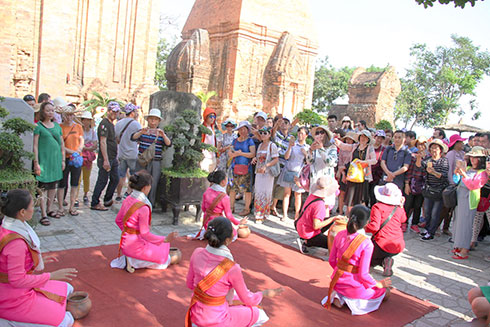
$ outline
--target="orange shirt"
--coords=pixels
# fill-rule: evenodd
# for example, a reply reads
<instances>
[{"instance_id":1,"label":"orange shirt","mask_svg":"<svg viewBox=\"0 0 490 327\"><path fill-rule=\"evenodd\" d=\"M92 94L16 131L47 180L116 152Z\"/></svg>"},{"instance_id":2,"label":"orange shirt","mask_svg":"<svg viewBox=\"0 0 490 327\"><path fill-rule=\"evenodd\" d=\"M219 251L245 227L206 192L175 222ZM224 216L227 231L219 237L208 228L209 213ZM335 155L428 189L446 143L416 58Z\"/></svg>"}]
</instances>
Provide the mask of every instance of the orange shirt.
<instances>
[{"instance_id":1,"label":"orange shirt","mask_svg":"<svg viewBox=\"0 0 490 327\"><path fill-rule=\"evenodd\" d=\"M62 131L65 148L75 151L79 149L80 143L80 137L83 137L83 129L81 125L76 123L74 123L70 126L66 126L65 124L61 124ZM72 155L67 153L66 153L66 157L68 158Z\"/></svg>"}]
</instances>

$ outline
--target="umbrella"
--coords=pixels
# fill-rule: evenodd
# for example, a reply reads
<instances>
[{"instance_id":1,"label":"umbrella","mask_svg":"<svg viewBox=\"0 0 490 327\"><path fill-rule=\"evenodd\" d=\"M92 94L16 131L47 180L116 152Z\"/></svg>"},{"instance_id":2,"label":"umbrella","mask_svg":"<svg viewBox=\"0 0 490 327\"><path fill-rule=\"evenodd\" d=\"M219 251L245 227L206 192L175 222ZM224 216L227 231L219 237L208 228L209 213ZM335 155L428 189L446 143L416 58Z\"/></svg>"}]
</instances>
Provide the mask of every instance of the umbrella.
<instances>
[{"instance_id":1,"label":"umbrella","mask_svg":"<svg viewBox=\"0 0 490 327\"><path fill-rule=\"evenodd\" d=\"M488 133L489 131L480 128L465 124L447 124L449 125L444 125L436 126L436 128L440 128L444 130L450 130L457 131L460 133L464 132L475 133Z\"/></svg>"}]
</instances>

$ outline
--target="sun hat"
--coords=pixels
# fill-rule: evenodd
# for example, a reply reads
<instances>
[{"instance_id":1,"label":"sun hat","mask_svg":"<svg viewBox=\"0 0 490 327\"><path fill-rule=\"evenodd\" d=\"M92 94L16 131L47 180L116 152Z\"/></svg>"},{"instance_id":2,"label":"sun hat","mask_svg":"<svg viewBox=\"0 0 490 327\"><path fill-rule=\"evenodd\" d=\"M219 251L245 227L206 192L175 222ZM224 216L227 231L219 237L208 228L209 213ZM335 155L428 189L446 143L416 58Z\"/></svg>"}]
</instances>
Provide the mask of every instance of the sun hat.
<instances>
[{"instance_id":1,"label":"sun hat","mask_svg":"<svg viewBox=\"0 0 490 327\"><path fill-rule=\"evenodd\" d=\"M376 137L380 136L381 137L386 138L386 134L384 130L377 130L375 135Z\"/></svg>"},{"instance_id":2,"label":"sun hat","mask_svg":"<svg viewBox=\"0 0 490 327\"><path fill-rule=\"evenodd\" d=\"M81 115L77 117L80 119L89 119L93 120L93 119L92 115L90 111L84 110L86 111L83 111Z\"/></svg>"},{"instance_id":3,"label":"sun hat","mask_svg":"<svg viewBox=\"0 0 490 327\"><path fill-rule=\"evenodd\" d=\"M479 146L473 146L469 152L465 154L466 156L475 157L485 157L486 155L485 150L483 147Z\"/></svg>"},{"instance_id":4,"label":"sun hat","mask_svg":"<svg viewBox=\"0 0 490 327\"><path fill-rule=\"evenodd\" d=\"M366 130L362 130L359 134L359 139L361 135L363 135L368 138L368 144L371 144L372 142L372 135L370 131Z\"/></svg>"},{"instance_id":5,"label":"sun hat","mask_svg":"<svg viewBox=\"0 0 490 327\"><path fill-rule=\"evenodd\" d=\"M130 113L139 109L140 109L140 106L137 106L132 103L127 103L129 104L126 104L123 110L126 114L130 114Z\"/></svg>"},{"instance_id":6,"label":"sun hat","mask_svg":"<svg viewBox=\"0 0 490 327\"><path fill-rule=\"evenodd\" d=\"M214 114L216 117L216 113L215 110L209 107L208 107L204 110L203 115L203 119L205 120L209 115Z\"/></svg>"},{"instance_id":7,"label":"sun hat","mask_svg":"<svg viewBox=\"0 0 490 327\"><path fill-rule=\"evenodd\" d=\"M352 119L348 116L344 116L341 122L347 121L352 122Z\"/></svg>"},{"instance_id":8,"label":"sun hat","mask_svg":"<svg viewBox=\"0 0 490 327\"><path fill-rule=\"evenodd\" d=\"M317 181L312 187L311 194L318 197L322 198L326 198L331 196L335 196L336 192L337 191L339 187L338 183L335 179L330 176L321 176Z\"/></svg>"},{"instance_id":9,"label":"sun hat","mask_svg":"<svg viewBox=\"0 0 490 327\"><path fill-rule=\"evenodd\" d=\"M428 145L428 147L429 149L432 144L436 144L441 147L443 153L446 153L448 151L448 147L442 140L438 139L433 139Z\"/></svg>"},{"instance_id":10,"label":"sun hat","mask_svg":"<svg viewBox=\"0 0 490 327\"><path fill-rule=\"evenodd\" d=\"M81 110L75 110L77 109L70 105L66 105L62 107L55 111L61 114L73 114L78 113L83 111Z\"/></svg>"},{"instance_id":11,"label":"sun hat","mask_svg":"<svg viewBox=\"0 0 490 327\"><path fill-rule=\"evenodd\" d=\"M250 133L251 125L248 121L241 121L235 129L235 131L237 131L242 127L247 127L247 128Z\"/></svg>"},{"instance_id":12,"label":"sun hat","mask_svg":"<svg viewBox=\"0 0 490 327\"><path fill-rule=\"evenodd\" d=\"M36 113L40 111L41 104L37 103L39 104L35 104L33 107L34 113Z\"/></svg>"},{"instance_id":13,"label":"sun hat","mask_svg":"<svg viewBox=\"0 0 490 327\"><path fill-rule=\"evenodd\" d=\"M396 184L392 183L387 183L386 185L380 186L375 186L374 191L375 196L378 201L386 204L393 205L401 205L401 201L402 195L401 191Z\"/></svg>"},{"instance_id":14,"label":"sun hat","mask_svg":"<svg viewBox=\"0 0 490 327\"><path fill-rule=\"evenodd\" d=\"M261 118L265 120L263 121L267 121L267 117L268 118L266 113L262 112L258 112L256 115L256 117L260 117Z\"/></svg>"},{"instance_id":15,"label":"sun hat","mask_svg":"<svg viewBox=\"0 0 490 327\"><path fill-rule=\"evenodd\" d=\"M230 124L234 125L233 126L234 129L237 125L234 120L233 120L229 118L227 119L221 124L222 128L222 129L226 129L226 125Z\"/></svg>"},{"instance_id":16,"label":"sun hat","mask_svg":"<svg viewBox=\"0 0 490 327\"><path fill-rule=\"evenodd\" d=\"M120 105L119 103L115 101L112 101L108 103L107 108L108 110L112 111L117 112L121 110Z\"/></svg>"},{"instance_id":17,"label":"sun hat","mask_svg":"<svg viewBox=\"0 0 490 327\"><path fill-rule=\"evenodd\" d=\"M458 134L454 134L449 138L449 142L448 147L451 148L456 142L461 141L463 141L462 142L467 140L467 138L464 138L462 137Z\"/></svg>"},{"instance_id":18,"label":"sun hat","mask_svg":"<svg viewBox=\"0 0 490 327\"><path fill-rule=\"evenodd\" d=\"M420 143L427 143L428 141L426 137L424 136L419 136L416 141L415 144L416 148Z\"/></svg>"},{"instance_id":19,"label":"sun hat","mask_svg":"<svg viewBox=\"0 0 490 327\"><path fill-rule=\"evenodd\" d=\"M355 142L358 142L359 135L356 133L352 131L350 131L343 137L344 141L346 138L350 138L351 139Z\"/></svg>"},{"instance_id":20,"label":"sun hat","mask_svg":"<svg viewBox=\"0 0 490 327\"><path fill-rule=\"evenodd\" d=\"M56 107L60 107L60 108L68 105L68 103L61 97L57 97L52 101L54 106Z\"/></svg>"},{"instance_id":21,"label":"sun hat","mask_svg":"<svg viewBox=\"0 0 490 327\"><path fill-rule=\"evenodd\" d=\"M160 119L160 120L162 119L161 115L161 111L159 109L153 108L152 108L146 116L145 114L145 119L148 119L150 117L155 117Z\"/></svg>"},{"instance_id":22,"label":"sun hat","mask_svg":"<svg viewBox=\"0 0 490 327\"><path fill-rule=\"evenodd\" d=\"M330 140L331 140L333 136L331 132L327 126L325 125L320 125L318 126L313 128L311 132L312 136L315 136L318 129L323 129L326 133L329 141Z\"/></svg>"}]
</instances>

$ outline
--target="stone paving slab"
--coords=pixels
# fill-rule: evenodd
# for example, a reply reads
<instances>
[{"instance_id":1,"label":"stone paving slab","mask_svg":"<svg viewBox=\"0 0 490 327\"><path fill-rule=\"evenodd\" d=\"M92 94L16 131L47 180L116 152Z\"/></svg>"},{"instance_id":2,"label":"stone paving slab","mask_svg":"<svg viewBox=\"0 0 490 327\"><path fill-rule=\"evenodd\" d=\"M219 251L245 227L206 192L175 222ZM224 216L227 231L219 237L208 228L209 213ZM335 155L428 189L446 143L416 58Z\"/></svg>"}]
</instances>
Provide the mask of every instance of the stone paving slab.
<instances>
[{"instance_id":1,"label":"stone paving slab","mask_svg":"<svg viewBox=\"0 0 490 327\"><path fill-rule=\"evenodd\" d=\"M406 250L395 257L394 264L393 286L399 290L419 298L429 300L440 308L407 325L412 327L458 326L473 319L471 308L467 300L467 291L476 285L486 285L490 280L490 262L486 262L483 258L490 253L490 236L475 249L468 260L452 260L450 252L451 246L446 235L440 236L431 241L421 241L417 234L409 231L405 233ZM119 205L114 205L112 209L106 212L92 211L81 203L78 216L74 217L68 215L59 219L50 219L52 225L48 226L37 225L36 230L40 237L42 246L44 252L88 247L119 243L120 231L114 221ZM181 211L181 224L177 226L172 225L172 212L163 213L159 207L154 210L152 218L152 231L162 236L176 230L182 236L196 232L200 227L200 223L195 223L195 208L191 206L189 211ZM297 235L292 218L282 223L278 217L271 216L264 224L255 224L252 218L248 221L251 229L281 243L295 247ZM329 253L322 249L315 249L311 254L327 260ZM382 268L376 267L370 271L375 279L382 279ZM238 212L242 210L243 202L239 201L236 207Z\"/></svg>"}]
</instances>

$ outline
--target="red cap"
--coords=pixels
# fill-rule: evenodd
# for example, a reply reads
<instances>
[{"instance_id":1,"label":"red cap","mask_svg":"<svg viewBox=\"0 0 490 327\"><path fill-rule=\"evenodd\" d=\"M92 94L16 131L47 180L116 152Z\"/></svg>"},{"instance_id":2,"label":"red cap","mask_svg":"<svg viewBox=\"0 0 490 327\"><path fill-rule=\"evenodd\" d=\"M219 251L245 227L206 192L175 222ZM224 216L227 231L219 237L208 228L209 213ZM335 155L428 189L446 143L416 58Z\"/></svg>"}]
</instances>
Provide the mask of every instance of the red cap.
<instances>
[{"instance_id":1,"label":"red cap","mask_svg":"<svg viewBox=\"0 0 490 327\"><path fill-rule=\"evenodd\" d=\"M209 107L208 107L204 110L203 117L204 120L211 114L217 115L216 114L215 110Z\"/></svg>"}]
</instances>

